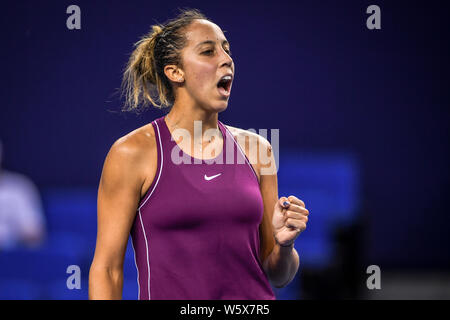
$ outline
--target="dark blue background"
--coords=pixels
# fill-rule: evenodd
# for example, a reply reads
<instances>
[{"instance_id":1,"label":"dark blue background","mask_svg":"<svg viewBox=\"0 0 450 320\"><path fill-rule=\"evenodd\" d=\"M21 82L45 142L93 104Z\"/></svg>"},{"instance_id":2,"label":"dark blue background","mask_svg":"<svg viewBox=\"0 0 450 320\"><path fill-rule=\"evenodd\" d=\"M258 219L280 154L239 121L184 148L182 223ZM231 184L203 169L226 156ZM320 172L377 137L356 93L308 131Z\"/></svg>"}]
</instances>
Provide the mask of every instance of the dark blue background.
<instances>
[{"instance_id":1,"label":"dark blue background","mask_svg":"<svg viewBox=\"0 0 450 320\"><path fill-rule=\"evenodd\" d=\"M157 110L151 110L139 116L119 112L122 103L115 91L120 85L123 69L134 44L156 21L161 23L175 16L177 7L187 6L199 9L221 27L230 42L236 69L236 74L228 109L218 116L223 123L242 128L280 128L280 151L314 152L347 151L357 155L361 171L361 210L367 222L365 255L368 262L393 268L412 269L446 269L450 267L447 197L449 189L449 31L448 12L445 1L273 1L269 2L225 1L146 1L11 1L1 6L2 57L0 137L4 142L6 168L24 173L31 177L41 189L59 187L97 187L107 150L117 138L163 114ZM380 5L382 30L366 29L366 8L372 4ZM71 3L81 7L81 30L68 30L66 9Z\"/></svg>"}]
</instances>

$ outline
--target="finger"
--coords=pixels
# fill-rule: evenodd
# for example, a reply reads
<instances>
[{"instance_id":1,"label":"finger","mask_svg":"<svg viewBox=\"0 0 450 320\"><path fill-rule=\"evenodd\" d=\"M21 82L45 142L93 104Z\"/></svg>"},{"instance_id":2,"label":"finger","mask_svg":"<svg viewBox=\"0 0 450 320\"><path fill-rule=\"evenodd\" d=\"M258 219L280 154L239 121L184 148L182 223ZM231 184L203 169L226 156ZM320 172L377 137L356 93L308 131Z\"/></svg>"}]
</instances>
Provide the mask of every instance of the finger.
<instances>
[{"instance_id":1,"label":"finger","mask_svg":"<svg viewBox=\"0 0 450 320\"><path fill-rule=\"evenodd\" d=\"M307 222L308 220L308 216L306 214L293 211L288 210L286 213L286 219L290 218L295 219L296 219Z\"/></svg>"},{"instance_id":2,"label":"finger","mask_svg":"<svg viewBox=\"0 0 450 320\"><path fill-rule=\"evenodd\" d=\"M283 197L281 197L280 199L279 197L278 204L281 208L285 208L289 207L290 203L288 199L289 198Z\"/></svg>"},{"instance_id":3,"label":"finger","mask_svg":"<svg viewBox=\"0 0 450 320\"><path fill-rule=\"evenodd\" d=\"M288 218L286 221L285 225L288 227L298 229L301 231L305 230L306 228L306 222L296 219Z\"/></svg>"},{"instance_id":4,"label":"finger","mask_svg":"<svg viewBox=\"0 0 450 320\"><path fill-rule=\"evenodd\" d=\"M309 215L309 210L304 207L294 204L291 203L288 209L289 211L293 211L301 213L307 215Z\"/></svg>"},{"instance_id":5,"label":"finger","mask_svg":"<svg viewBox=\"0 0 450 320\"><path fill-rule=\"evenodd\" d=\"M295 204L300 206L305 207L305 203L303 201L296 197L292 195L288 197L288 201Z\"/></svg>"}]
</instances>

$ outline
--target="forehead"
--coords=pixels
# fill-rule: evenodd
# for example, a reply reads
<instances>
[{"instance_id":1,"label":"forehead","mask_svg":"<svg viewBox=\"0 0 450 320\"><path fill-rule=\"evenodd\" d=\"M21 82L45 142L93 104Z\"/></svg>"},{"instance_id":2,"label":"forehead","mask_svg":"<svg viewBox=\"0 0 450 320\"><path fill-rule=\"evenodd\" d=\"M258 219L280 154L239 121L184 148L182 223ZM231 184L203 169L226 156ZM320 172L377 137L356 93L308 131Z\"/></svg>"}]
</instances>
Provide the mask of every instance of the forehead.
<instances>
[{"instance_id":1,"label":"forehead","mask_svg":"<svg viewBox=\"0 0 450 320\"><path fill-rule=\"evenodd\" d=\"M217 42L221 42L226 39L220 27L213 23L209 21L205 20L196 20L186 29L186 37L188 41L188 46L195 46L200 43L207 40L211 40Z\"/></svg>"}]
</instances>

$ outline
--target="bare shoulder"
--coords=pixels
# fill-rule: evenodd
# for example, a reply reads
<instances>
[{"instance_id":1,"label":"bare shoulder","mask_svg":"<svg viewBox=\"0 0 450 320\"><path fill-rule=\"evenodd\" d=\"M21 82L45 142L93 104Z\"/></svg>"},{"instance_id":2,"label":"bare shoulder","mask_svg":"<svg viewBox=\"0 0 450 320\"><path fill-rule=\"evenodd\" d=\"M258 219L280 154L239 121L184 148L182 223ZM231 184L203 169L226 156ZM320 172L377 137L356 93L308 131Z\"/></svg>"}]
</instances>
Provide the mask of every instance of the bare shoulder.
<instances>
[{"instance_id":1,"label":"bare shoulder","mask_svg":"<svg viewBox=\"0 0 450 320\"><path fill-rule=\"evenodd\" d=\"M264 148L271 151L272 148L270 142L264 137L252 131L226 125L226 126L231 133L234 137L239 143L241 147L243 147L247 144L250 144L250 146L261 148L265 147Z\"/></svg>"},{"instance_id":2,"label":"bare shoulder","mask_svg":"<svg viewBox=\"0 0 450 320\"><path fill-rule=\"evenodd\" d=\"M236 139L240 139L244 141L248 141L252 143L260 144L262 146L266 146L267 148L271 148L270 142L264 137L252 131L239 128L228 125L225 125L235 138Z\"/></svg>"},{"instance_id":3,"label":"bare shoulder","mask_svg":"<svg viewBox=\"0 0 450 320\"><path fill-rule=\"evenodd\" d=\"M264 137L252 131L226 125L226 126L230 132L236 140L244 152L257 173L258 173L258 178L260 178L261 174L266 172L265 168L273 166L272 161L273 157L272 153L272 147L269 141ZM265 172L261 171L265 169Z\"/></svg>"},{"instance_id":4,"label":"bare shoulder","mask_svg":"<svg viewBox=\"0 0 450 320\"><path fill-rule=\"evenodd\" d=\"M242 137L252 137L256 138L260 136L259 135L249 130L247 130L235 127L229 125L225 125L235 138Z\"/></svg>"},{"instance_id":5,"label":"bare shoulder","mask_svg":"<svg viewBox=\"0 0 450 320\"><path fill-rule=\"evenodd\" d=\"M138 185L141 195L146 193L145 188L151 184L155 175L157 167L157 148L155 134L153 126L149 123L119 138L114 142L109 151L105 161L104 170L109 170L108 177L116 177L125 183L123 179L132 180L134 185Z\"/></svg>"},{"instance_id":6,"label":"bare shoulder","mask_svg":"<svg viewBox=\"0 0 450 320\"><path fill-rule=\"evenodd\" d=\"M147 124L136 129L129 133L117 139L112 146L111 149L115 152L131 158L139 158L144 155L156 150L156 144L155 133L152 124Z\"/></svg>"}]
</instances>

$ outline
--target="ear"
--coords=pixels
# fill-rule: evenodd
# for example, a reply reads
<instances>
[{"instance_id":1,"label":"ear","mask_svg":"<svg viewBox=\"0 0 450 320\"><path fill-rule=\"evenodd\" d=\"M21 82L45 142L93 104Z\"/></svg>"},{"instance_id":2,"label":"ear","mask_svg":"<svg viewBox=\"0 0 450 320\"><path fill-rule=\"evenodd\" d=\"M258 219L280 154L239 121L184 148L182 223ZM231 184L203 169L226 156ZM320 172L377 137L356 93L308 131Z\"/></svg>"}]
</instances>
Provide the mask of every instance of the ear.
<instances>
[{"instance_id":1,"label":"ear","mask_svg":"<svg viewBox=\"0 0 450 320\"><path fill-rule=\"evenodd\" d=\"M164 69L164 72L170 81L182 84L185 81L184 74L183 70L182 70L178 67L175 65L166 65Z\"/></svg>"}]
</instances>

